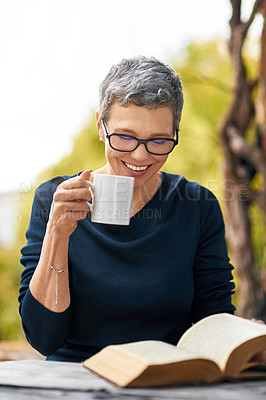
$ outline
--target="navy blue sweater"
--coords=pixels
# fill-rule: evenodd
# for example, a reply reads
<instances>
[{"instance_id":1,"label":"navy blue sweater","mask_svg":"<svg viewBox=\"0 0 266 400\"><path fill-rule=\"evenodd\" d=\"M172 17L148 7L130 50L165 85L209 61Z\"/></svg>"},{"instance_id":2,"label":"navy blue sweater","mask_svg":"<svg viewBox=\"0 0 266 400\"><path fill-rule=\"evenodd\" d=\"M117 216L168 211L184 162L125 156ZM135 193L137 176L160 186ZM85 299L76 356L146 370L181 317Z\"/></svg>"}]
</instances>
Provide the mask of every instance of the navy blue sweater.
<instances>
[{"instance_id":1,"label":"navy blue sweater","mask_svg":"<svg viewBox=\"0 0 266 400\"><path fill-rule=\"evenodd\" d=\"M189 182L182 176L162 173L162 184L154 196L131 220L129 226L121 226L91 223L89 213L86 219L78 222L78 226L70 238L69 247L69 270L71 301L70 307L62 313L53 312L41 305L32 295L29 289L30 280L38 262L53 195L58 184L70 177L57 177L43 184L36 190L30 223L27 233L27 245L22 248L21 263L25 266L22 275L19 299L22 322L26 337L31 345L50 360L81 361L97 352L105 345L150 339L161 340L175 345L183 333L195 322L208 315L221 312L233 313L235 308L231 303L231 295L234 288L224 235L224 224L219 204L212 193L198 184Z\"/></svg>"}]
</instances>

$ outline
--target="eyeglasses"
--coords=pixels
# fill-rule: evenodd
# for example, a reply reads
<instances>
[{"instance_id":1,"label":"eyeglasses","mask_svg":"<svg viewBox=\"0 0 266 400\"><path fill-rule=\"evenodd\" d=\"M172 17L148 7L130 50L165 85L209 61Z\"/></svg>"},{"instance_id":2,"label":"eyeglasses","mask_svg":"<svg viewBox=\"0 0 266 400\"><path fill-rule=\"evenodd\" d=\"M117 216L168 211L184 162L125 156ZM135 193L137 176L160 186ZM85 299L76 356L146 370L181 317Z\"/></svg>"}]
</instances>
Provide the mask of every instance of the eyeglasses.
<instances>
[{"instance_id":1,"label":"eyeglasses","mask_svg":"<svg viewBox=\"0 0 266 400\"><path fill-rule=\"evenodd\" d=\"M174 147L178 144L178 132L176 129L176 138L162 138L158 137L153 139L141 140L133 136L129 135L113 133L109 134L105 126L103 119L101 120L102 124L105 135L109 142L111 148L117 151L126 152L130 152L135 150L140 144L144 144L147 151L148 152L154 155L166 155L173 151Z\"/></svg>"}]
</instances>

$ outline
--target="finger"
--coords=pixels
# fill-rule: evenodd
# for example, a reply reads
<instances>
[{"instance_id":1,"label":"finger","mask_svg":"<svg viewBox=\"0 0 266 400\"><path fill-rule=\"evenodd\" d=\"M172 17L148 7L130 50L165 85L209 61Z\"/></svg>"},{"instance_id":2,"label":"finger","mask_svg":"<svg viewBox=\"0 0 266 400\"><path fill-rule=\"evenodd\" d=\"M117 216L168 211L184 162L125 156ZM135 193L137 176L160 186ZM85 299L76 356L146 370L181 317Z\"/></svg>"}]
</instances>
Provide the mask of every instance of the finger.
<instances>
[{"instance_id":1,"label":"finger","mask_svg":"<svg viewBox=\"0 0 266 400\"><path fill-rule=\"evenodd\" d=\"M56 203L54 206L54 214L55 212L57 216L63 215L68 212L77 212L81 211L82 212L87 212L89 211L89 207L87 201L80 201L75 202L66 202Z\"/></svg>"},{"instance_id":2,"label":"finger","mask_svg":"<svg viewBox=\"0 0 266 400\"><path fill-rule=\"evenodd\" d=\"M88 181L81 176L77 176L75 177L74 177L64 181L59 185L58 184L58 188L70 189L77 188L88 187L89 189L89 185Z\"/></svg>"},{"instance_id":3,"label":"finger","mask_svg":"<svg viewBox=\"0 0 266 400\"><path fill-rule=\"evenodd\" d=\"M59 188L54 194L53 199L54 197L54 202L61 202L72 201L70 202L77 201L89 201L91 198L91 193L90 189L86 187L87 188L83 188L65 189Z\"/></svg>"},{"instance_id":4,"label":"finger","mask_svg":"<svg viewBox=\"0 0 266 400\"><path fill-rule=\"evenodd\" d=\"M90 180L91 174L90 170L87 169L81 173L80 176L82 178L88 181Z\"/></svg>"},{"instance_id":5,"label":"finger","mask_svg":"<svg viewBox=\"0 0 266 400\"><path fill-rule=\"evenodd\" d=\"M262 324L265 324L264 321L255 319L256 318L252 318L251 321Z\"/></svg>"},{"instance_id":6,"label":"finger","mask_svg":"<svg viewBox=\"0 0 266 400\"><path fill-rule=\"evenodd\" d=\"M51 210L50 217L49 217L55 224L62 225L70 220L75 220L87 218L86 217L89 211L89 207L87 202L73 203L68 202L64 203L54 204L53 208ZM81 217L75 217L75 214L79 215L80 213Z\"/></svg>"}]
</instances>

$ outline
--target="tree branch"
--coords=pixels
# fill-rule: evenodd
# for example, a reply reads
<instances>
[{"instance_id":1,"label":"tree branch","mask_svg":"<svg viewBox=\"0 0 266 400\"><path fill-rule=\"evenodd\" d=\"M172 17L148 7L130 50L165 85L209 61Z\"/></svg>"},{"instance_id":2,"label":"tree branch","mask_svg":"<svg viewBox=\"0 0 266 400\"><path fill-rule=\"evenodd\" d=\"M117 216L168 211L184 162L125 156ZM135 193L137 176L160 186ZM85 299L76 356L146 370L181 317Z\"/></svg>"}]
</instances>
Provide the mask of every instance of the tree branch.
<instances>
[{"instance_id":1,"label":"tree branch","mask_svg":"<svg viewBox=\"0 0 266 400\"><path fill-rule=\"evenodd\" d=\"M254 4L253 9L250 16L248 20L244 25L245 25L245 28L246 32L247 32L254 19L256 14L259 10L259 9L261 6L264 0L256 0Z\"/></svg>"},{"instance_id":2,"label":"tree branch","mask_svg":"<svg viewBox=\"0 0 266 400\"><path fill-rule=\"evenodd\" d=\"M266 158L260 148L248 145L239 132L237 128L233 126L229 126L227 130L227 134L229 139L229 143L231 151L237 156L242 158L249 159L253 163L257 170L261 172L266 180L265 174L266 166Z\"/></svg>"},{"instance_id":3,"label":"tree branch","mask_svg":"<svg viewBox=\"0 0 266 400\"><path fill-rule=\"evenodd\" d=\"M250 195L251 200L257 204L262 211L266 214L266 202L265 193L262 191L257 191L250 189L249 193Z\"/></svg>"},{"instance_id":4,"label":"tree branch","mask_svg":"<svg viewBox=\"0 0 266 400\"><path fill-rule=\"evenodd\" d=\"M231 29L233 29L237 27L240 27L242 36L243 39L246 35L248 30L254 19L256 14L259 10L264 0L256 0L253 6L252 12L251 13L247 21L243 22L241 19L241 6L242 0L230 0L232 7L233 13L232 11L232 16L230 22Z\"/></svg>"},{"instance_id":5,"label":"tree branch","mask_svg":"<svg viewBox=\"0 0 266 400\"><path fill-rule=\"evenodd\" d=\"M249 28L253 21L257 12L258 12L264 0L256 0L253 7L252 11L247 21L243 22L241 19L241 6L242 0L230 0L233 9L232 16L230 20L231 33L231 37L229 43L229 49L235 63L236 67L238 64L240 75L244 75L244 71L243 67L238 63L242 59L241 52L244 42L246 36ZM237 72L238 68L236 68Z\"/></svg>"},{"instance_id":6,"label":"tree branch","mask_svg":"<svg viewBox=\"0 0 266 400\"><path fill-rule=\"evenodd\" d=\"M241 9L241 0L230 0L232 8L232 16L230 20L230 24L231 28L234 26L239 25L239 24L241 21L240 17L241 13L240 11Z\"/></svg>"}]
</instances>

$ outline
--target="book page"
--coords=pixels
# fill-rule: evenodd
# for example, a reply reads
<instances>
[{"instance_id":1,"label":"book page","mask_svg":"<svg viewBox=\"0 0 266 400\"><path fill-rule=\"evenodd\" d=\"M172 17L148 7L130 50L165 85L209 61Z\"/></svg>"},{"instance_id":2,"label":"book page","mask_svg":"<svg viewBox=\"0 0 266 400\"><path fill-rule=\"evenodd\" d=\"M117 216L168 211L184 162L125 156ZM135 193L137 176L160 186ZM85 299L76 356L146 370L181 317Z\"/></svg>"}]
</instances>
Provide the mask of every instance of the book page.
<instances>
[{"instance_id":1,"label":"book page","mask_svg":"<svg viewBox=\"0 0 266 400\"><path fill-rule=\"evenodd\" d=\"M176 346L161 342L153 341L142 341L127 344L117 345L109 345L96 354L84 361L83 366L121 387L127 387L158 386L172 384L192 383L195 384L202 382L213 382L220 381L222 376L218 366L214 362L196 357L176 348Z\"/></svg>"},{"instance_id":2,"label":"book page","mask_svg":"<svg viewBox=\"0 0 266 400\"><path fill-rule=\"evenodd\" d=\"M219 365L222 371L224 371L227 360L232 351L241 344L251 339L259 336L266 335L266 325L261 324L242 318L228 314L217 314L205 318L189 328L181 338L177 345L178 348L186 351L190 351L194 354L211 359Z\"/></svg>"},{"instance_id":3,"label":"book page","mask_svg":"<svg viewBox=\"0 0 266 400\"><path fill-rule=\"evenodd\" d=\"M189 352L178 348L170 344L163 342L150 340L152 341L143 341L124 344L116 346L117 351L121 351L125 354L132 356L150 365L153 364L161 364L173 362L199 358L198 356L195 356Z\"/></svg>"}]
</instances>

